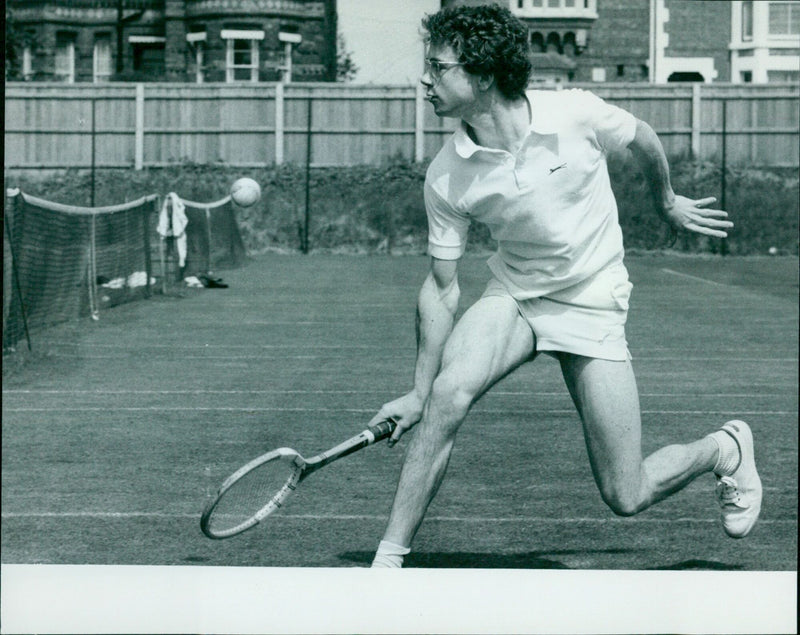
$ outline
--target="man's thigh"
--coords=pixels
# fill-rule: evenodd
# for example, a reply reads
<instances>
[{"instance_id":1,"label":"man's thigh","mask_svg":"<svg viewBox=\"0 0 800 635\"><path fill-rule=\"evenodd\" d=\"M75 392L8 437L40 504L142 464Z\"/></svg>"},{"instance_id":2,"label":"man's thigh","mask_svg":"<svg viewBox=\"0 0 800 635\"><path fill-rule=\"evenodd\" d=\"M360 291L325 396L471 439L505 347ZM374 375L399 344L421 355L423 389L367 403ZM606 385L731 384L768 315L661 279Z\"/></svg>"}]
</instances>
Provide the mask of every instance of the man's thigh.
<instances>
[{"instance_id":1,"label":"man's thigh","mask_svg":"<svg viewBox=\"0 0 800 635\"><path fill-rule=\"evenodd\" d=\"M468 392L475 400L500 379L527 361L531 360L535 354L535 338L528 323L521 315L515 302L509 297L489 296L481 298L470 307L456 324L446 344L439 377L443 382Z\"/></svg>"},{"instance_id":2,"label":"man's thigh","mask_svg":"<svg viewBox=\"0 0 800 635\"><path fill-rule=\"evenodd\" d=\"M589 358L570 354L559 354L559 359L567 386L580 415L593 472L600 487L618 487L622 483L628 482L634 487L638 486L642 461L641 444L641 422L638 393L630 360L616 361Z\"/></svg>"}]
</instances>

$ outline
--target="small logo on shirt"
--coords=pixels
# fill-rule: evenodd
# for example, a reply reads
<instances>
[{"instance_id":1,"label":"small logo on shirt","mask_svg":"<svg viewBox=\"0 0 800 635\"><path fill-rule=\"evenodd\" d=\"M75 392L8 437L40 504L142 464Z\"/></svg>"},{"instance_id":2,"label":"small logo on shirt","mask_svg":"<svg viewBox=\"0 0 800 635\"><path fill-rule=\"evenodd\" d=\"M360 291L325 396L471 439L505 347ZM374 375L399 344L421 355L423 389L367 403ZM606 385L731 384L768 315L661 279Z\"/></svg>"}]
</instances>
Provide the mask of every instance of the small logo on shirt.
<instances>
[{"instance_id":1,"label":"small logo on shirt","mask_svg":"<svg viewBox=\"0 0 800 635\"><path fill-rule=\"evenodd\" d=\"M557 171L561 169L566 167L567 163L564 163L560 165L552 168L550 168L549 173L552 174Z\"/></svg>"}]
</instances>

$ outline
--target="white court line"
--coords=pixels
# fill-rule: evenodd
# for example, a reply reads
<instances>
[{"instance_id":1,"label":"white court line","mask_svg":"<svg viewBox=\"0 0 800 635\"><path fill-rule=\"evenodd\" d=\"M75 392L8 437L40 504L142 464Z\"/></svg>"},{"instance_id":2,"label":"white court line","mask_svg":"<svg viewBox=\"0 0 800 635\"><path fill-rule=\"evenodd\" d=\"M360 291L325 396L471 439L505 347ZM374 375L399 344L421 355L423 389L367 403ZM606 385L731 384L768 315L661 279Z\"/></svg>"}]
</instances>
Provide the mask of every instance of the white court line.
<instances>
[{"instance_id":1,"label":"white court line","mask_svg":"<svg viewBox=\"0 0 800 635\"><path fill-rule=\"evenodd\" d=\"M116 395L276 395L373 395L377 393L395 394L396 389L382 389L340 390L331 389L301 390L262 389L254 390L218 390L214 389L200 390L161 390L139 389L102 389L88 390L80 389L70 390L48 389L37 390L27 389L2 389L2 395L95 395L99 396ZM639 393L639 397L689 398L693 399L704 398L726 398L773 397L784 396L783 392L773 393L765 393L760 391L749 393L724 393L702 394L666 393ZM493 396L536 397L569 397L566 387L563 391L490 391L486 398Z\"/></svg>"},{"instance_id":2,"label":"white court line","mask_svg":"<svg viewBox=\"0 0 800 635\"><path fill-rule=\"evenodd\" d=\"M662 268L661 271L673 275L697 281L716 286L728 287L732 286L726 284L687 274L679 272L666 268Z\"/></svg>"},{"instance_id":3,"label":"white court line","mask_svg":"<svg viewBox=\"0 0 800 635\"><path fill-rule=\"evenodd\" d=\"M249 413L272 412L374 414L374 409L360 408L316 408L294 407L231 407L163 406L119 407L104 406L100 407L76 407L61 406L57 407L31 407L3 408L4 413L69 412L151 412L155 413L172 412L242 412ZM798 411L770 410L641 410L641 414L698 415L730 415L734 416L761 415L796 415ZM519 414L520 410L485 409L476 407L471 414L485 414L498 415ZM576 409L544 409L536 408L536 414L573 414Z\"/></svg>"},{"instance_id":4,"label":"white court line","mask_svg":"<svg viewBox=\"0 0 800 635\"><path fill-rule=\"evenodd\" d=\"M474 523L537 523L562 524L579 522L599 524L618 523L636 523L659 524L679 522L712 523L720 522L718 518L696 518L692 517L664 518L623 518L611 517L603 518L587 517L561 518L530 516L520 517L478 517L456 516L427 516L426 521ZM127 512L3 512L1 518L69 518L128 519L143 518L166 519L199 519L200 513ZM292 520L344 520L385 521L388 517L384 515L354 514L284 514L271 517L270 522L281 519ZM796 523L795 519L761 519L758 524L783 524Z\"/></svg>"},{"instance_id":5,"label":"white court line","mask_svg":"<svg viewBox=\"0 0 800 635\"><path fill-rule=\"evenodd\" d=\"M384 345L360 345L356 344L336 345L319 345L299 346L291 344L209 344L205 343L201 344L182 343L162 344L152 343L125 345L105 343L83 342L71 342L40 340L42 344L49 346L68 346L86 348L114 348L139 350L143 348L159 348L171 350L196 348L203 349L219 348L226 349L235 349L239 348L250 349L290 349L305 348L329 350L366 349L370 350L375 349L385 350L389 349L406 350L412 347L399 345L391 347Z\"/></svg>"},{"instance_id":6,"label":"white court line","mask_svg":"<svg viewBox=\"0 0 800 635\"><path fill-rule=\"evenodd\" d=\"M118 343L74 342L39 340L41 344L49 346L89 348L101 348L127 350L158 349L166 349L171 351L189 349L234 349L295 350L302 349L325 350L413 350L413 346L401 344L389 346L385 344L308 344L210 344L206 343L174 342L169 344L153 343L139 343L124 345ZM641 354L663 352L675 352L674 347L668 347L649 346L638 350ZM741 353L743 349L742 345L733 348L717 349L717 353L721 354L732 353ZM755 350L762 350L763 347L755 347ZM786 319L796 319L789 315ZM742 307L734 307L738 310Z\"/></svg>"},{"instance_id":7,"label":"white court line","mask_svg":"<svg viewBox=\"0 0 800 635\"><path fill-rule=\"evenodd\" d=\"M149 363L164 362L172 362L182 364L188 360L227 361L248 360L266 361L277 360L320 360L328 358L320 355L182 355L166 359L155 359L151 357L145 360ZM734 362L745 363L796 363L798 358L785 358L767 357L763 358L747 357L689 357L685 356L667 357L649 357L636 355L633 362L695 362L706 363L717 362L730 363ZM125 360L129 356L121 355L90 355L66 353L49 353L51 357L71 358L76 357L82 360ZM414 354L392 355L392 360L412 360L416 358ZM123 349L138 353L138 347L137 348ZM299 369L305 372L309 369Z\"/></svg>"}]
</instances>

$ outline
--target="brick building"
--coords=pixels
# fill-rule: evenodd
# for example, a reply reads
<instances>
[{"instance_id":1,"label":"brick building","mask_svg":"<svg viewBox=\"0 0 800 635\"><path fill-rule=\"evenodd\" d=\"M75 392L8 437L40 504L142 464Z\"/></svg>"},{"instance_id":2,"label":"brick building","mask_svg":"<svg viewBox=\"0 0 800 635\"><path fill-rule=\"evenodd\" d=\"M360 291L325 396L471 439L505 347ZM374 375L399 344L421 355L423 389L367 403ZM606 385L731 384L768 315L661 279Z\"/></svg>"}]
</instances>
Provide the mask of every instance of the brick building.
<instances>
[{"instance_id":1,"label":"brick building","mask_svg":"<svg viewBox=\"0 0 800 635\"><path fill-rule=\"evenodd\" d=\"M15 75L21 79L75 82L98 82L113 79L145 81L160 80L197 82L274 81L336 81L336 0L7 0L6 9L15 33L18 64Z\"/></svg>"},{"instance_id":2,"label":"brick building","mask_svg":"<svg viewBox=\"0 0 800 635\"><path fill-rule=\"evenodd\" d=\"M443 6L508 3L509 9L529 25L535 82L612 81L665 83L670 81L743 82L800 81L800 1L640 0L443 0Z\"/></svg>"}]
</instances>

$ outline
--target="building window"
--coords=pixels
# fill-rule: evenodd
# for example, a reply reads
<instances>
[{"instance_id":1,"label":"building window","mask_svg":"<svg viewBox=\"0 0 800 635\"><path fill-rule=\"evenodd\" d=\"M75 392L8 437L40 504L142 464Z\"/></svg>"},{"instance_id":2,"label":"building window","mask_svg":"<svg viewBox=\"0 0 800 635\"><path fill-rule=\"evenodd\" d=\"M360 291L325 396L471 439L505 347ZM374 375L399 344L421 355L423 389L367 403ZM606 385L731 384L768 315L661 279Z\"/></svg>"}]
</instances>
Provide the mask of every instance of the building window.
<instances>
[{"instance_id":1,"label":"building window","mask_svg":"<svg viewBox=\"0 0 800 635\"><path fill-rule=\"evenodd\" d=\"M237 81L249 81L254 82L258 81L258 45L257 40L250 40L230 39L227 44L227 68L226 81L230 82Z\"/></svg>"},{"instance_id":2,"label":"building window","mask_svg":"<svg viewBox=\"0 0 800 635\"><path fill-rule=\"evenodd\" d=\"M769 2L769 35L800 35L800 2Z\"/></svg>"},{"instance_id":3,"label":"building window","mask_svg":"<svg viewBox=\"0 0 800 635\"><path fill-rule=\"evenodd\" d=\"M222 29L221 37L227 41L226 48L226 82L244 81L257 82L259 78L259 41L264 39L264 31L258 30L244 30Z\"/></svg>"},{"instance_id":4,"label":"building window","mask_svg":"<svg viewBox=\"0 0 800 635\"><path fill-rule=\"evenodd\" d=\"M592 69L592 82L606 82L606 69L602 67L596 67Z\"/></svg>"},{"instance_id":5,"label":"building window","mask_svg":"<svg viewBox=\"0 0 800 635\"><path fill-rule=\"evenodd\" d=\"M129 38L129 42L132 48L132 67L135 74L153 80L163 79L165 72L165 38L162 36L132 35Z\"/></svg>"},{"instance_id":6,"label":"building window","mask_svg":"<svg viewBox=\"0 0 800 635\"><path fill-rule=\"evenodd\" d=\"M625 73L625 66L621 64L617 66L617 77L624 77Z\"/></svg>"},{"instance_id":7,"label":"building window","mask_svg":"<svg viewBox=\"0 0 800 635\"><path fill-rule=\"evenodd\" d=\"M31 45L25 45L23 49L22 62L22 76L23 80L27 81L31 79L33 74L33 57Z\"/></svg>"},{"instance_id":8,"label":"building window","mask_svg":"<svg viewBox=\"0 0 800 635\"><path fill-rule=\"evenodd\" d=\"M752 71L742 71L741 74L741 79L742 83L752 83Z\"/></svg>"},{"instance_id":9,"label":"building window","mask_svg":"<svg viewBox=\"0 0 800 635\"><path fill-rule=\"evenodd\" d=\"M743 1L741 7L742 12L741 17L742 32L741 34L742 40L752 40L753 36L753 0Z\"/></svg>"},{"instance_id":10,"label":"building window","mask_svg":"<svg viewBox=\"0 0 800 635\"><path fill-rule=\"evenodd\" d=\"M54 73L56 80L71 83L75 81L75 33L58 32L56 36L55 68Z\"/></svg>"},{"instance_id":11,"label":"building window","mask_svg":"<svg viewBox=\"0 0 800 635\"><path fill-rule=\"evenodd\" d=\"M109 34L98 34L95 39L93 58L93 80L95 83L108 81L112 74L111 38Z\"/></svg>"}]
</instances>

